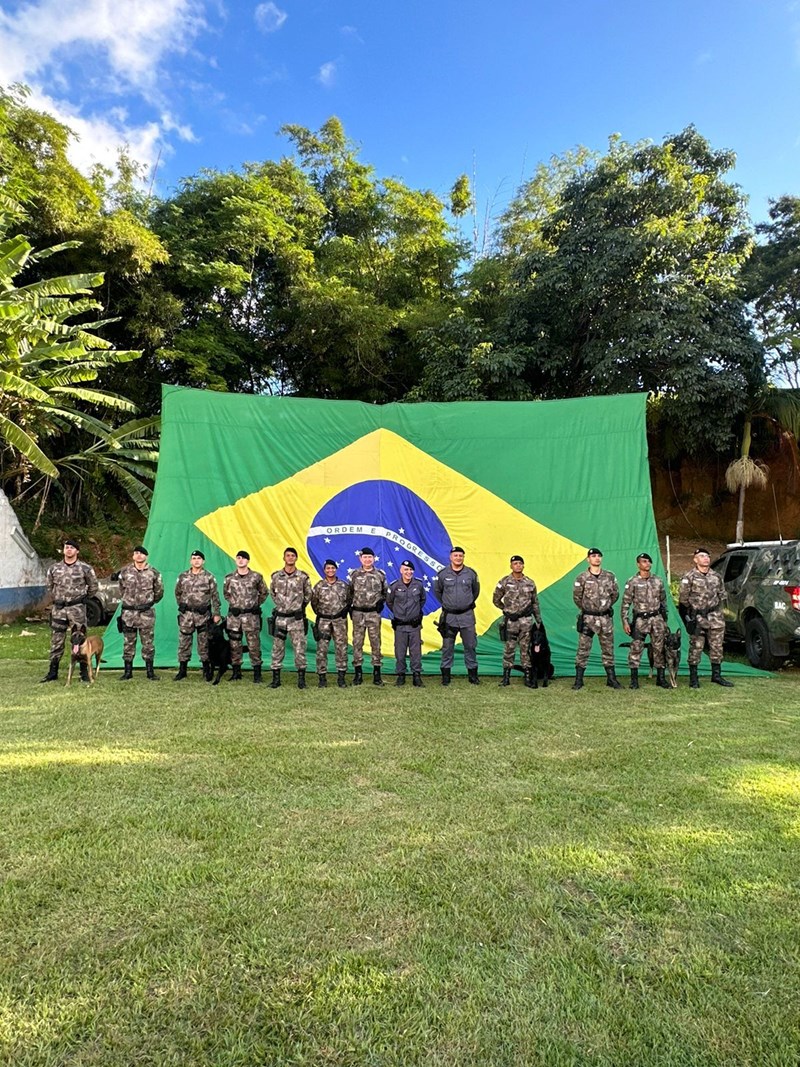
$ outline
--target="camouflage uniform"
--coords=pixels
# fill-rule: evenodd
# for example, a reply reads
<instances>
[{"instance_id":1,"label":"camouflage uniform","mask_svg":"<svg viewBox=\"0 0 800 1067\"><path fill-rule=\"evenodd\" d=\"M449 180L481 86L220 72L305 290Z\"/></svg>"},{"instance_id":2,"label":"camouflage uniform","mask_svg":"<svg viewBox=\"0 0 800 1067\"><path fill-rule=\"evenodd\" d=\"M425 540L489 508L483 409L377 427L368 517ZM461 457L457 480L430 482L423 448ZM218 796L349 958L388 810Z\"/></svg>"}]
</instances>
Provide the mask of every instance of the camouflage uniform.
<instances>
[{"instance_id":1,"label":"camouflage uniform","mask_svg":"<svg viewBox=\"0 0 800 1067\"><path fill-rule=\"evenodd\" d=\"M96 595L99 586L93 567L77 559L72 565L62 561L54 564L48 569L46 577L47 587L53 601L50 620L51 630L50 660L60 660L64 652L67 631L74 625L86 625L86 600Z\"/></svg>"},{"instance_id":2,"label":"camouflage uniform","mask_svg":"<svg viewBox=\"0 0 800 1067\"><path fill-rule=\"evenodd\" d=\"M307 625L305 609L311 599L312 592L309 577L304 571L297 569L289 574L284 568L271 574L270 591L275 607L274 615L275 627L272 650L271 670L280 670L284 659L286 638L290 638L294 653L295 666L297 670L305 670L307 663L306 654L307 642L306 635Z\"/></svg>"},{"instance_id":3,"label":"camouflage uniform","mask_svg":"<svg viewBox=\"0 0 800 1067\"><path fill-rule=\"evenodd\" d=\"M575 605L584 616L583 627L579 640L575 666L583 670L587 665L594 635L598 635L601 651L602 663L605 668L614 668L613 607L619 597L618 585L615 575L611 571L602 570L596 575L587 569L578 576L574 583L573 598Z\"/></svg>"},{"instance_id":4,"label":"camouflage uniform","mask_svg":"<svg viewBox=\"0 0 800 1067\"><path fill-rule=\"evenodd\" d=\"M463 647L464 659L468 671L477 671L477 638L474 606L481 589L477 574L473 569L465 565L456 572L449 564L438 572L433 585L434 593L441 603L448 632L443 636L441 660L441 669L448 671L452 668L456 636L460 633Z\"/></svg>"},{"instance_id":5,"label":"camouflage uniform","mask_svg":"<svg viewBox=\"0 0 800 1067\"><path fill-rule=\"evenodd\" d=\"M629 667L639 669L646 636L650 635L654 666L658 669L665 669L665 657L664 644L665 640L667 607L666 594L662 580L656 576L642 577L638 572L626 582L623 593L621 608L621 620L631 622L631 644L628 660ZM629 619L629 612L632 607L633 619Z\"/></svg>"},{"instance_id":6,"label":"camouflage uniform","mask_svg":"<svg viewBox=\"0 0 800 1067\"><path fill-rule=\"evenodd\" d=\"M406 656L409 655L412 674L420 674L422 669L421 625L427 594L421 581L413 577L407 585L400 577L390 585L387 592L387 603L393 614L392 624L394 629L396 670L398 675L404 675L406 670Z\"/></svg>"},{"instance_id":7,"label":"camouflage uniform","mask_svg":"<svg viewBox=\"0 0 800 1067\"><path fill-rule=\"evenodd\" d=\"M237 570L225 576L223 587L223 596L228 605L227 628L231 646L231 665L241 667L243 655L243 633L246 637L251 666L261 666L262 660L260 635L262 620L261 606L268 596L267 586L261 573L249 570L241 576Z\"/></svg>"},{"instance_id":8,"label":"camouflage uniform","mask_svg":"<svg viewBox=\"0 0 800 1067\"><path fill-rule=\"evenodd\" d=\"M695 632L690 637L690 644L688 654L688 664L695 667L699 664L707 638L709 649L709 657L712 664L722 662L725 627L722 608L725 602L725 590L723 581L717 572L709 570L705 575L695 568L686 574L680 582L679 604L688 608L696 620Z\"/></svg>"},{"instance_id":9,"label":"camouflage uniform","mask_svg":"<svg viewBox=\"0 0 800 1067\"><path fill-rule=\"evenodd\" d=\"M373 670L381 667L381 616L388 590L385 573L375 568L369 571L362 568L352 572L349 581L352 591L352 601L351 612L353 624L352 640L353 648L353 666L359 668L363 663L363 646L366 632L369 638Z\"/></svg>"},{"instance_id":10,"label":"camouflage uniform","mask_svg":"<svg viewBox=\"0 0 800 1067\"><path fill-rule=\"evenodd\" d=\"M523 574L517 579L512 572L498 582L493 595L493 605L503 611L506 633L502 667L507 670L513 667L516 647L519 646L521 665L525 670L530 669L531 629L531 616L535 619L537 626L541 627L541 616L536 585L532 579Z\"/></svg>"},{"instance_id":11,"label":"camouflage uniform","mask_svg":"<svg viewBox=\"0 0 800 1067\"><path fill-rule=\"evenodd\" d=\"M175 596L179 611L178 617L179 633L178 662L188 662L191 657L193 633L197 633L197 644L198 654L202 662L208 661L208 625L212 616L220 616L220 600L216 577L203 569L196 573L189 569L179 575L175 588Z\"/></svg>"},{"instance_id":12,"label":"camouflage uniform","mask_svg":"<svg viewBox=\"0 0 800 1067\"><path fill-rule=\"evenodd\" d=\"M140 642L142 658L146 661L151 661L155 658L154 641L155 612L154 607L164 596L163 580L160 573L148 563L140 570L131 562L120 571L119 583L121 598L121 624L124 637L123 646L123 660L132 661L136 651L137 632Z\"/></svg>"},{"instance_id":13,"label":"camouflage uniform","mask_svg":"<svg viewBox=\"0 0 800 1067\"><path fill-rule=\"evenodd\" d=\"M335 656L335 663L337 672L347 671L348 622L347 617L351 601L352 590L348 583L338 578L332 583L324 579L314 586L311 596L311 607L317 617L317 631L319 635L317 639L316 666L318 675L327 675L327 658L330 641L333 637Z\"/></svg>"}]
</instances>

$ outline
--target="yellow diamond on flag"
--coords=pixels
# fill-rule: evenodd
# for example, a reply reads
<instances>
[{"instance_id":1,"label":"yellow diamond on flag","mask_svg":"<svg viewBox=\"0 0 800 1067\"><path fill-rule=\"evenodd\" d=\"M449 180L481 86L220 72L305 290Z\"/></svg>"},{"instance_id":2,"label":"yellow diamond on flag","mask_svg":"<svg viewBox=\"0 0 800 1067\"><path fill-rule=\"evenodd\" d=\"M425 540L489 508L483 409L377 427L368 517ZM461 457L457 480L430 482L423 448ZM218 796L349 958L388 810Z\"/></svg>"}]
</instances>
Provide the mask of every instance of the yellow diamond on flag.
<instances>
[{"instance_id":1,"label":"yellow diamond on flag","mask_svg":"<svg viewBox=\"0 0 800 1067\"><path fill-rule=\"evenodd\" d=\"M250 551L252 568L268 575L282 566L284 548L292 545L299 553L298 566L308 572L314 584L321 576L322 567L314 564L307 544L312 537L335 559L337 544L383 545L387 556L379 550L376 566L385 571L389 582L400 576L396 564L406 556L431 574L449 563L449 545L461 545L466 551L466 564L477 571L483 587L475 609L478 634L486 632L501 613L491 604L494 585L510 570L509 556L518 553L526 557L526 573L535 580L540 592L560 579L585 557L585 548L539 523L494 494L387 429L378 429L293 475L200 518L195 525L232 558L240 548ZM407 500L421 499L440 533L436 545L419 542L403 522L402 495L395 492L392 519L383 513L382 498L393 488L407 490ZM325 509L340 494L358 487L364 485L356 515L344 513L333 521ZM436 614L426 614L423 625L423 651L428 652L440 649L442 641L434 626ZM343 549L339 575L359 565L356 555ZM383 619L383 650L390 653L393 647L391 625ZM429 611L435 600L431 592L425 609Z\"/></svg>"}]
</instances>

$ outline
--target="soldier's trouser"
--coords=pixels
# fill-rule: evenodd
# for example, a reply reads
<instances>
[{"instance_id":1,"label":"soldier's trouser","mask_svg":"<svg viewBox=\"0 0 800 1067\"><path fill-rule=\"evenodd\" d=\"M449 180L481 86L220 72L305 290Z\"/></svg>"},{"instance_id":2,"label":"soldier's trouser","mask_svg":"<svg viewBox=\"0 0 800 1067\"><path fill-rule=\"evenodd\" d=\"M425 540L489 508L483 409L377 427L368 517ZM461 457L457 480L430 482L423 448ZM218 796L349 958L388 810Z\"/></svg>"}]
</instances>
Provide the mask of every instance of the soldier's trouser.
<instances>
[{"instance_id":1,"label":"soldier's trouser","mask_svg":"<svg viewBox=\"0 0 800 1067\"><path fill-rule=\"evenodd\" d=\"M87 625L86 609L84 604L58 609L53 607L50 620L51 630L50 659L60 659L64 652L67 636L70 632L73 625Z\"/></svg>"},{"instance_id":2,"label":"soldier's trouser","mask_svg":"<svg viewBox=\"0 0 800 1067\"><path fill-rule=\"evenodd\" d=\"M690 642L688 654L688 665L693 666L699 665L707 637L709 649L709 658L712 663L721 663L723 659L723 647L725 628L723 618L698 618L695 633L690 636Z\"/></svg>"},{"instance_id":3,"label":"soldier's trouser","mask_svg":"<svg viewBox=\"0 0 800 1067\"><path fill-rule=\"evenodd\" d=\"M614 659L613 618L609 616L592 616L586 615L584 619L584 629L592 631L589 635L584 633L580 634L576 659L576 666L585 669L587 665L594 635L598 636L601 652L602 666L607 667L614 667Z\"/></svg>"},{"instance_id":4,"label":"soldier's trouser","mask_svg":"<svg viewBox=\"0 0 800 1067\"><path fill-rule=\"evenodd\" d=\"M409 654L412 673L421 673L422 667L422 657L421 626L415 626L399 624L394 632L394 651L396 662L396 670L398 674L404 674L406 667L406 655Z\"/></svg>"},{"instance_id":5,"label":"soldier's trouser","mask_svg":"<svg viewBox=\"0 0 800 1067\"><path fill-rule=\"evenodd\" d=\"M519 645L521 666L525 669L530 668L531 632L531 616L516 620L508 620L506 624L507 628L507 639L505 643L503 657L503 669L510 669L514 663L516 647Z\"/></svg>"},{"instance_id":6,"label":"soldier's trouser","mask_svg":"<svg viewBox=\"0 0 800 1067\"><path fill-rule=\"evenodd\" d=\"M477 637L474 612L470 611L456 614L447 613L447 625L460 633L463 647L465 665L469 671L478 667L476 652L477 646ZM454 649L456 637L443 637L441 660L441 669L451 669L454 661Z\"/></svg>"},{"instance_id":7,"label":"soldier's trouser","mask_svg":"<svg viewBox=\"0 0 800 1067\"><path fill-rule=\"evenodd\" d=\"M305 670L307 666L307 641L303 619L291 619L278 615L275 622L275 635L273 639L271 663L271 670L281 669L285 654L286 637L279 636L284 630L292 645L296 669Z\"/></svg>"},{"instance_id":8,"label":"soldier's trouser","mask_svg":"<svg viewBox=\"0 0 800 1067\"><path fill-rule=\"evenodd\" d=\"M377 612L365 612L354 610L352 614L353 633L352 637L353 649L353 666L362 666L364 655L363 651L365 632L369 637L372 664L373 668L381 666L381 615Z\"/></svg>"},{"instance_id":9,"label":"soldier's trouser","mask_svg":"<svg viewBox=\"0 0 800 1067\"><path fill-rule=\"evenodd\" d=\"M155 611L151 608L145 611L123 610L121 614L122 623L125 628L123 646L123 659L127 661L133 660L136 651L137 633L139 638L142 658L147 661L155 658L154 641Z\"/></svg>"},{"instance_id":10,"label":"soldier's trouser","mask_svg":"<svg viewBox=\"0 0 800 1067\"><path fill-rule=\"evenodd\" d=\"M236 616L228 615L227 627L231 648L231 662L233 666L241 666L243 655L243 635L246 635L251 666L261 666L262 662L260 634L260 616L253 614Z\"/></svg>"},{"instance_id":11,"label":"soldier's trouser","mask_svg":"<svg viewBox=\"0 0 800 1067\"><path fill-rule=\"evenodd\" d=\"M186 662L191 659L193 634L197 633L197 647L199 658L203 661L208 661L208 625L211 620L211 616L196 612L187 612L178 614L179 631L178 662Z\"/></svg>"},{"instance_id":12,"label":"soldier's trouser","mask_svg":"<svg viewBox=\"0 0 800 1067\"><path fill-rule=\"evenodd\" d=\"M649 633L653 656L653 664L658 669L663 669L665 665L665 639L666 623L660 615L647 619L636 619L636 629L637 639L632 639L628 659L628 665L632 668L638 668L640 664L646 637Z\"/></svg>"},{"instance_id":13,"label":"soldier's trouser","mask_svg":"<svg viewBox=\"0 0 800 1067\"><path fill-rule=\"evenodd\" d=\"M316 659L316 667L318 674L327 674L327 660L329 645L332 637L334 643L336 671L347 671L347 618L342 618L319 621L319 630L320 636L317 644Z\"/></svg>"}]
</instances>

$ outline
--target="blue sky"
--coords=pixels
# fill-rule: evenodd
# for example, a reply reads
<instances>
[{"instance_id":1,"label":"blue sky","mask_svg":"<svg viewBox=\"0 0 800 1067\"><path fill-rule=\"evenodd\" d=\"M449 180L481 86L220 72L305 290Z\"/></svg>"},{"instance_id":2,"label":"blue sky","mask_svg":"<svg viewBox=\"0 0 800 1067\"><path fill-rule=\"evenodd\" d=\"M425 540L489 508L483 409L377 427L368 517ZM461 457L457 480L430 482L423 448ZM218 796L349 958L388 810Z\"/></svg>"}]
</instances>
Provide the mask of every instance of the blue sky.
<instances>
[{"instance_id":1,"label":"blue sky","mask_svg":"<svg viewBox=\"0 0 800 1067\"><path fill-rule=\"evenodd\" d=\"M380 175L391 175L444 196L460 172L475 173L479 212L497 213L539 162L581 144L601 151L614 131L628 140L657 140L693 122L715 147L733 149L739 158L734 178L748 195L754 221L766 218L768 198L800 191L800 0L668 0L660 5L624 0L578 0L482 3L450 0L265 0L0 0L0 83L25 82L33 88L32 102L56 113L81 135L73 157L80 166L112 157L115 144L127 140L136 159L158 167L157 184L163 194L202 167L226 168L286 153L290 148L275 132L286 122L315 128L334 113Z\"/></svg>"}]
</instances>

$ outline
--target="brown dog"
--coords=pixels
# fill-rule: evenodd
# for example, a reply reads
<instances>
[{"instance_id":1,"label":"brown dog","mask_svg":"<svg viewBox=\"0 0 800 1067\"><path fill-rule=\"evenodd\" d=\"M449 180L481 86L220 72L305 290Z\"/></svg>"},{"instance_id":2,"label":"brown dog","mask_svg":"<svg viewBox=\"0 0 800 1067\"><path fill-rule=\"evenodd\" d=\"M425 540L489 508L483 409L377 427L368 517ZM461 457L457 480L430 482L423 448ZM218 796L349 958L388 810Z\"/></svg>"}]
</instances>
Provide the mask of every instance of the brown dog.
<instances>
[{"instance_id":1,"label":"brown dog","mask_svg":"<svg viewBox=\"0 0 800 1067\"><path fill-rule=\"evenodd\" d=\"M101 659L104 647L103 639L98 636L88 636L85 625L73 624L71 631L71 655L66 686L70 685L75 665L78 664L82 681L94 682L99 672ZM96 661L94 672L92 670L92 658Z\"/></svg>"}]
</instances>

